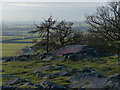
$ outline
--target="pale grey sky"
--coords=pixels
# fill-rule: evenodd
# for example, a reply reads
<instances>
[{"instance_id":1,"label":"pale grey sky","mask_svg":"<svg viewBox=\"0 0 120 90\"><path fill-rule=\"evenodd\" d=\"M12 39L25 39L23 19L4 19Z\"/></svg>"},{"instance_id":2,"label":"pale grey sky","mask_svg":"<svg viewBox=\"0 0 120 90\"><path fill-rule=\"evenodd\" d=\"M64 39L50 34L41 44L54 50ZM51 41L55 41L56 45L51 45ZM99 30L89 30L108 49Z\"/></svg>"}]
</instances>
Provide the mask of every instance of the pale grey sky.
<instances>
[{"instance_id":1,"label":"pale grey sky","mask_svg":"<svg viewBox=\"0 0 120 90\"><path fill-rule=\"evenodd\" d=\"M107 2L111 0L109 0L1 0L1 2Z\"/></svg>"},{"instance_id":2,"label":"pale grey sky","mask_svg":"<svg viewBox=\"0 0 120 90\"><path fill-rule=\"evenodd\" d=\"M45 3L41 2L25 2L27 3L23 2L22 3L20 2L13 2L15 3L11 2L12 3L5 2L4 4L3 2L2 11L2 20L9 21L38 21L45 18L49 17L51 15L56 19L61 20L66 19L70 21L83 21L84 19L84 15L87 15L95 12L96 11L96 7L107 4L104 2L43 2Z\"/></svg>"}]
</instances>

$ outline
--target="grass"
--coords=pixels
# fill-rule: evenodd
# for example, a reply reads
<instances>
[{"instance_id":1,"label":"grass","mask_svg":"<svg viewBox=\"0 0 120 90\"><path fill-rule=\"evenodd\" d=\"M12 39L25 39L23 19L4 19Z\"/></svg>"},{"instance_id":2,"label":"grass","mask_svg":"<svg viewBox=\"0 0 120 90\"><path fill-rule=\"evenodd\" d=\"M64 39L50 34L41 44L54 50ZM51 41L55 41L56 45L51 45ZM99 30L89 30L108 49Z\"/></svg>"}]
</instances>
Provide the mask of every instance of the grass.
<instances>
[{"instance_id":1,"label":"grass","mask_svg":"<svg viewBox=\"0 0 120 90\"><path fill-rule=\"evenodd\" d=\"M2 43L2 57L6 57L11 56L18 55L20 50L21 49L27 46L31 46L33 44L29 43Z\"/></svg>"},{"instance_id":2,"label":"grass","mask_svg":"<svg viewBox=\"0 0 120 90\"><path fill-rule=\"evenodd\" d=\"M47 80L52 81L59 84L64 85L69 85L70 83L66 81L72 76L69 76L49 78L42 79L38 77L37 76L36 74L32 74L35 70L39 70L41 68L39 67L45 66L49 64L50 65L61 64L65 65L67 67L66 71L70 71L72 69L76 69L80 70L85 67L92 67L96 70L100 71L102 73L106 76L114 75L120 73L120 69L118 67L118 57L112 56L110 57L106 57L100 58L100 60L99 61L89 60L71 61L73 60L59 61L55 60L51 61L47 62L49 61L43 62L39 60L41 59L29 61L17 61L3 62L2 65L2 69L5 71L1 74L9 74L17 76L21 78L27 78L27 80L32 82L35 83L39 83L44 80ZM50 71L44 71L41 73L53 73L61 71L59 70L54 70ZM8 79L6 79L4 78L3 83Z\"/></svg>"},{"instance_id":3,"label":"grass","mask_svg":"<svg viewBox=\"0 0 120 90\"><path fill-rule=\"evenodd\" d=\"M31 39L22 39L20 40L16 40L14 41L21 42L33 42L33 40Z\"/></svg>"},{"instance_id":4,"label":"grass","mask_svg":"<svg viewBox=\"0 0 120 90\"><path fill-rule=\"evenodd\" d=\"M2 40L8 40L17 38L21 38L21 39L25 37L19 36L2 36Z\"/></svg>"}]
</instances>

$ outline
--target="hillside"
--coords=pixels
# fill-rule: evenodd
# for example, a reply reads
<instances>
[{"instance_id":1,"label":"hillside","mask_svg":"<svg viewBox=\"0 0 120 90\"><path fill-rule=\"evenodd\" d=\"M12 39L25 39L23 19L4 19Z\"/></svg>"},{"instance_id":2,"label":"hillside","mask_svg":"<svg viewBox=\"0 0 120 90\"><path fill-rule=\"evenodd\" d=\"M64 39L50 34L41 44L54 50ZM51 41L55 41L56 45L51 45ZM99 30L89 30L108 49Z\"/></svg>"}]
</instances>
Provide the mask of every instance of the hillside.
<instances>
[{"instance_id":1,"label":"hillside","mask_svg":"<svg viewBox=\"0 0 120 90\"><path fill-rule=\"evenodd\" d=\"M22 89L27 90L25 89L32 90L56 90L60 89L65 90L74 90L72 89L81 90L92 90L96 89L115 90L120 90L120 67L119 69L120 63L120 1L100 2L41 2L33 3L23 2L13 3L15 2L7 3L7 2L3 4L4 9L3 10L3 19L0 27L2 27L2 33L0 39L1 46L0 63L1 68L0 69L0 85L0 89L5 90L17 90Z\"/></svg>"},{"instance_id":2,"label":"hillside","mask_svg":"<svg viewBox=\"0 0 120 90\"><path fill-rule=\"evenodd\" d=\"M23 57L23 58L19 60L5 61L1 64L2 66L2 70L0 70L0 72L3 78L2 77L3 88L9 87L10 88L67 88L65 89L70 88L116 88L118 87L120 83L119 78L117 83L115 80L117 79L111 79L111 77L119 77L120 75L119 76L120 71L118 67L119 65L119 58L116 56L103 57L95 58L88 58L75 61L68 59L66 59L60 56L52 58L53 59L43 58L36 56L31 56L29 57ZM109 81L112 81L112 83L109 83ZM82 79L82 80L80 79L81 77ZM101 81L102 79L102 83ZM104 79L104 83L103 81Z\"/></svg>"}]
</instances>

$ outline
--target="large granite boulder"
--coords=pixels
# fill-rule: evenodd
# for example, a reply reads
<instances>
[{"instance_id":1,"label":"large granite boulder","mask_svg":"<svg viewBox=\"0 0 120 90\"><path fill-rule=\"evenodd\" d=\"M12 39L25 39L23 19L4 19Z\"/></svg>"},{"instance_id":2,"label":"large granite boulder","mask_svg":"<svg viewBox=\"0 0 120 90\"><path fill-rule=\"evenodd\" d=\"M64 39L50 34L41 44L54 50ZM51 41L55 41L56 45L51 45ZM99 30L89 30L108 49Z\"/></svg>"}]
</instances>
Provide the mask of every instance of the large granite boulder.
<instances>
[{"instance_id":1,"label":"large granite boulder","mask_svg":"<svg viewBox=\"0 0 120 90\"><path fill-rule=\"evenodd\" d=\"M120 90L120 74L116 74L118 75L115 75L108 77L108 79L105 85L105 88L116 88L116 90Z\"/></svg>"},{"instance_id":2,"label":"large granite boulder","mask_svg":"<svg viewBox=\"0 0 120 90\"><path fill-rule=\"evenodd\" d=\"M80 60L81 59L90 57L90 58L99 56L100 55L96 52L97 51L89 46L85 45L68 45L70 46L66 46L57 50L56 50L53 52L51 53L54 55L60 56L64 56L66 58L73 60Z\"/></svg>"},{"instance_id":3,"label":"large granite boulder","mask_svg":"<svg viewBox=\"0 0 120 90\"><path fill-rule=\"evenodd\" d=\"M104 78L106 76L104 76L99 72L95 70L90 67L86 67L82 69L79 74L75 76L70 79L71 82L78 81L80 81L80 79L84 79L95 78L95 77L100 78Z\"/></svg>"},{"instance_id":4,"label":"large granite boulder","mask_svg":"<svg viewBox=\"0 0 120 90\"><path fill-rule=\"evenodd\" d=\"M83 68L81 72L77 75L72 77L73 78L70 78L71 85L68 86L71 88L103 88L108 79L103 75L99 72L91 68Z\"/></svg>"}]
</instances>

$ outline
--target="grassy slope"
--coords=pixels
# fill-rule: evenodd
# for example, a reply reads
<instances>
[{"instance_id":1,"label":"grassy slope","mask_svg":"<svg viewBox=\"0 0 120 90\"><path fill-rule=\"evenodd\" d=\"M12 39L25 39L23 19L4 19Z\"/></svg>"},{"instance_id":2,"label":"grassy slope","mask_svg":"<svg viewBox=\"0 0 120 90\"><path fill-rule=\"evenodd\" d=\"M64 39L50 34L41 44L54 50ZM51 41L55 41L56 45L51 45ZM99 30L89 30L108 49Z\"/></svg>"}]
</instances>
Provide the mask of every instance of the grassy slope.
<instances>
[{"instance_id":1,"label":"grassy slope","mask_svg":"<svg viewBox=\"0 0 120 90\"><path fill-rule=\"evenodd\" d=\"M71 60L61 61L55 61L45 62L41 62L40 60L24 61L15 61L5 62L1 65L4 65L2 66L4 71L3 74L10 74L18 76L22 78L26 78L30 81L34 83L38 83L44 80L45 80L47 79L42 79L37 77L35 74L30 74L32 73L36 70L40 69L39 68L48 64L50 65L59 64L63 64L67 66L66 72L67 71L68 71L72 69L80 69L84 67L93 67L95 69L100 71L107 76L112 75L114 75L120 73L119 71L120 71L118 67L118 57L112 56L111 57L107 57L101 58L101 61L89 60L72 61ZM51 78L53 79L49 78L46 80L52 81L59 84L65 85L69 84L69 83L65 81L71 77L69 75L69 77L67 76L63 76L65 77L61 77ZM44 73L58 72L58 70L56 71L44 71ZM4 84L6 80L4 77L3 80L3 84Z\"/></svg>"}]
</instances>

